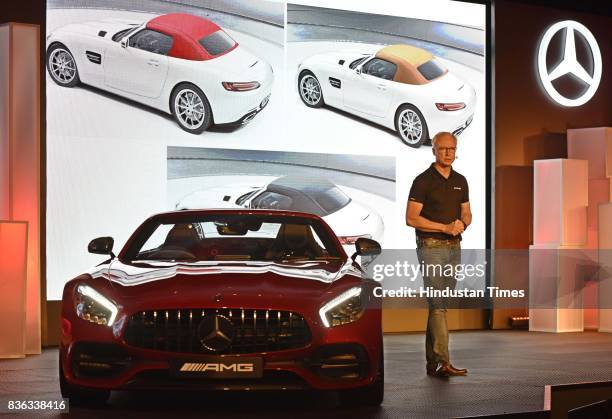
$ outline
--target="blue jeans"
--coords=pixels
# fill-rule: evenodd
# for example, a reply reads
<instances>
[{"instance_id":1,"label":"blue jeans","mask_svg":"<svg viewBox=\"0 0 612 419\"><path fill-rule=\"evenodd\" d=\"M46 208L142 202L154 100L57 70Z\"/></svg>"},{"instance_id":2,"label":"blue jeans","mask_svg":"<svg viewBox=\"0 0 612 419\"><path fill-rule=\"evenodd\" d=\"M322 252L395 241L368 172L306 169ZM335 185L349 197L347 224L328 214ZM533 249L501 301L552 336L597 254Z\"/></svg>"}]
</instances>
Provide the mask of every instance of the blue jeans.
<instances>
[{"instance_id":1,"label":"blue jeans","mask_svg":"<svg viewBox=\"0 0 612 419\"><path fill-rule=\"evenodd\" d=\"M417 256L423 267L423 277L424 287L437 290L454 289L456 285L456 278L445 267L451 265L454 274L454 267L461 262L460 241L452 239L446 240L431 238L417 238ZM428 297L428 303L429 309L426 336L426 361L431 364L446 363L450 362L448 344L449 339L446 315L448 303L447 298L441 297Z\"/></svg>"}]
</instances>

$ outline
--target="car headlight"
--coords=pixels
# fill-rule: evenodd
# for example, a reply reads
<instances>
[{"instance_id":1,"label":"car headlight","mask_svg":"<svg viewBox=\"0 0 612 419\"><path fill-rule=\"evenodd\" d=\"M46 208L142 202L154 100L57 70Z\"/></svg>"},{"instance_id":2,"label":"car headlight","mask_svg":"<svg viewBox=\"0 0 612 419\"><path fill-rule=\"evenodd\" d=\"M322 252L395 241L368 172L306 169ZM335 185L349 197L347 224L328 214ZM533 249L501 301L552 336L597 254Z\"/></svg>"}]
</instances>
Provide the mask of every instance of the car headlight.
<instances>
[{"instance_id":1,"label":"car headlight","mask_svg":"<svg viewBox=\"0 0 612 419\"><path fill-rule=\"evenodd\" d=\"M77 287L75 295L75 307L77 315L81 318L90 322L102 325L111 326L115 320L118 312L116 305L93 288L87 285L82 284Z\"/></svg>"},{"instance_id":2,"label":"car headlight","mask_svg":"<svg viewBox=\"0 0 612 419\"><path fill-rule=\"evenodd\" d=\"M325 304L319 309L319 314L324 326L328 328L351 323L357 320L363 315L365 308L362 299L362 289L359 285L342 293Z\"/></svg>"}]
</instances>

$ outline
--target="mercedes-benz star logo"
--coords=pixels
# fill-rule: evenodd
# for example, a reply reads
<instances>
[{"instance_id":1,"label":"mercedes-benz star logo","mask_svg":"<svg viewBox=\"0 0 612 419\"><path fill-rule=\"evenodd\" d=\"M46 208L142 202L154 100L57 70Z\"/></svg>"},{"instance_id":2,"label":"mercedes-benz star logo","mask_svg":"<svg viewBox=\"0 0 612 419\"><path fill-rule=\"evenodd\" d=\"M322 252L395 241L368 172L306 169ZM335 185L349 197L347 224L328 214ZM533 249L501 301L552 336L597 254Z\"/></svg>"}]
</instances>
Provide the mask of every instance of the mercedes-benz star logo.
<instances>
[{"instance_id":1,"label":"mercedes-benz star logo","mask_svg":"<svg viewBox=\"0 0 612 419\"><path fill-rule=\"evenodd\" d=\"M199 340L203 348L213 352L220 352L226 349L231 345L234 335L234 328L231 320L224 316L219 314L212 316L207 316L203 318L198 327L198 334Z\"/></svg>"},{"instance_id":2,"label":"mercedes-benz star logo","mask_svg":"<svg viewBox=\"0 0 612 419\"><path fill-rule=\"evenodd\" d=\"M542 85L551 98L561 105L571 107L581 106L593 97L600 83L602 71L602 59L598 44L592 33L583 25L575 21L566 20L553 24L545 33L539 45L538 58L538 71ZM567 74L571 74L589 86L579 98L568 98L560 94L551 82ZM549 72L546 63L546 57L550 42L554 35L565 28L565 37L563 59L558 65ZM579 32L587 41L593 61L593 75L589 74L577 59L576 53L575 32Z\"/></svg>"}]
</instances>

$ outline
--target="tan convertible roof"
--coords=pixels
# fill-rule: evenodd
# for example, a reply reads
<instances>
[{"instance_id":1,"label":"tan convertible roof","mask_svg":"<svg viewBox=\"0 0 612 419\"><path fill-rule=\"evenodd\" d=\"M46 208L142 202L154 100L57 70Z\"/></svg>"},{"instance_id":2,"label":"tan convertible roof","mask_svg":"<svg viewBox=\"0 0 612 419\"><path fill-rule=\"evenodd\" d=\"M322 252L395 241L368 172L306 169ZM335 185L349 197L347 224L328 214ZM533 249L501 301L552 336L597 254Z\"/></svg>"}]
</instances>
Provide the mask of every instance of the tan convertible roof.
<instances>
[{"instance_id":1,"label":"tan convertible roof","mask_svg":"<svg viewBox=\"0 0 612 419\"><path fill-rule=\"evenodd\" d=\"M435 57L432 54L420 48L408 45L399 44L385 47L381 49L376 53L376 57L396 64L398 68L395 76L394 81L402 83L415 84L425 84L429 81L423 77L416 68Z\"/></svg>"},{"instance_id":2,"label":"tan convertible roof","mask_svg":"<svg viewBox=\"0 0 612 419\"><path fill-rule=\"evenodd\" d=\"M385 55L388 59L393 57L393 61L402 60L416 67L417 67L433 58L432 54L420 48L408 45L398 44L400 45L392 45L382 48L376 55L381 58Z\"/></svg>"}]
</instances>

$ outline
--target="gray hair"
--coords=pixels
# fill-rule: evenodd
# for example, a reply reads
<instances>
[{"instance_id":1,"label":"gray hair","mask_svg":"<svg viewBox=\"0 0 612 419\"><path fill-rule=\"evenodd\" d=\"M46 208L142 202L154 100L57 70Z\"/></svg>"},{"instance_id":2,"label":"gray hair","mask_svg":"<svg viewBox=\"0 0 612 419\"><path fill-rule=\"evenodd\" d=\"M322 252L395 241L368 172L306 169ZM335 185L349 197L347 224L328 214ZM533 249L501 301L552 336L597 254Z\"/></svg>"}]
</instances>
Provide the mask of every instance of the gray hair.
<instances>
[{"instance_id":1,"label":"gray hair","mask_svg":"<svg viewBox=\"0 0 612 419\"><path fill-rule=\"evenodd\" d=\"M447 132L441 131L443 132L438 132L432 139L432 147L435 147L437 139L441 137L448 136L452 137L455 141L457 144L458 140L457 137L453 134L449 132Z\"/></svg>"}]
</instances>

